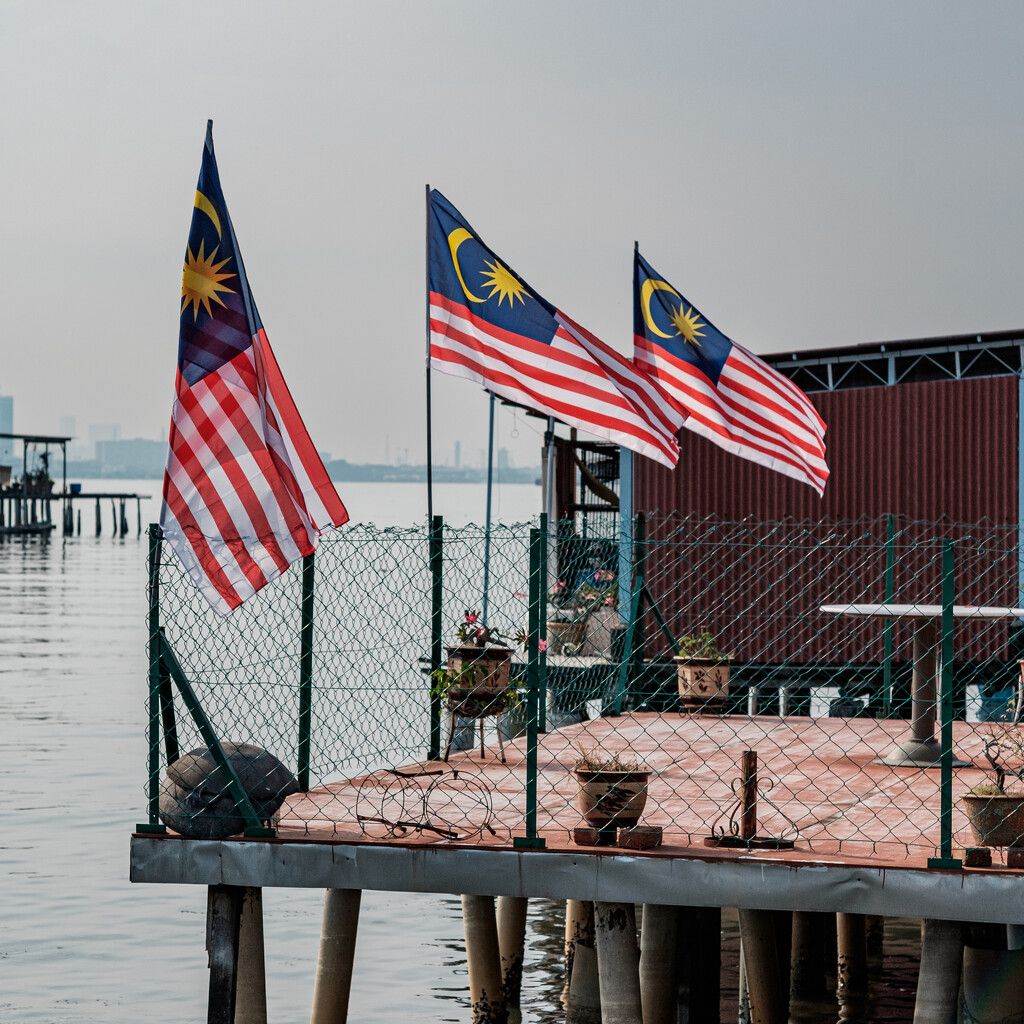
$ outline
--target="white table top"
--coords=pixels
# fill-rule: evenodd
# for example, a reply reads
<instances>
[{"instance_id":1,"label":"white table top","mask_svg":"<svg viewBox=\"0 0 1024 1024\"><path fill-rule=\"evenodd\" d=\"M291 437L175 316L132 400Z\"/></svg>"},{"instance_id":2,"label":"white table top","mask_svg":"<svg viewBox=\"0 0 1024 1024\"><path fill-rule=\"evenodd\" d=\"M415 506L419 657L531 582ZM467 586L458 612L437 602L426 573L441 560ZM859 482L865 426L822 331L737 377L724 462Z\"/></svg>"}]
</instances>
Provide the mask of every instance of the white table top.
<instances>
[{"instance_id":1,"label":"white table top","mask_svg":"<svg viewBox=\"0 0 1024 1024\"><path fill-rule=\"evenodd\" d=\"M851 603L853 604L822 605L819 609L825 613L841 615L882 617L899 618L897 617L941 618L943 611L943 605L923 604ZM952 611L955 618L997 619L1010 618L1024 618L1024 608L1014 608L1002 606L986 606L954 605Z\"/></svg>"}]
</instances>

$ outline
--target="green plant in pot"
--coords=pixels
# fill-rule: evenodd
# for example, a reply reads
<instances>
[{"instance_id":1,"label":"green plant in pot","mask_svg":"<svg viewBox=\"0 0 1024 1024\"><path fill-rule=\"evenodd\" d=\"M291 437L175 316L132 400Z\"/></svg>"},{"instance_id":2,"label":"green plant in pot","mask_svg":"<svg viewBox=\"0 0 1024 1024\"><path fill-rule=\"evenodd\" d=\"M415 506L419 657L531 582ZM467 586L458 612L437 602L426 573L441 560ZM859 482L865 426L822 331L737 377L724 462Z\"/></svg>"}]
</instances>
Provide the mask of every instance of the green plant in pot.
<instances>
[{"instance_id":1,"label":"green plant in pot","mask_svg":"<svg viewBox=\"0 0 1024 1024\"><path fill-rule=\"evenodd\" d=\"M681 703L684 710L697 710L708 707L721 707L729 691L731 653L723 652L713 634L706 631L699 634L684 636L680 641L676 657L678 688Z\"/></svg>"},{"instance_id":2,"label":"green plant in pot","mask_svg":"<svg viewBox=\"0 0 1024 1024\"><path fill-rule=\"evenodd\" d=\"M969 817L971 829L979 846L1024 847L1024 726L1012 715L1005 720L988 723L983 727L983 753L991 768L992 780L974 787L961 797Z\"/></svg>"},{"instance_id":3,"label":"green plant in pot","mask_svg":"<svg viewBox=\"0 0 1024 1024\"><path fill-rule=\"evenodd\" d=\"M456 630L458 643L446 648L447 667L433 671L431 695L444 700L451 714L466 718L480 718L497 714L518 704L522 688L521 681L509 677L513 651L509 639L525 649L528 637L522 630L511 638L482 623L479 611L467 609Z\"/></svg>"},{"instance_id":4,"label":"green plant in pot","mask_svg":"<svg viewBox=\"0 0 1024 1024\"><path fill-rule=\"evenodd\" d=\"M578 782L577 799L579 808L587 824L599 831L599 845L613 845L616 839L617 829L636 826L646 805L651 769L638 760L615 754L608 754L596 748L582 749L573 769Z\"/></svg>"}]
</instances>

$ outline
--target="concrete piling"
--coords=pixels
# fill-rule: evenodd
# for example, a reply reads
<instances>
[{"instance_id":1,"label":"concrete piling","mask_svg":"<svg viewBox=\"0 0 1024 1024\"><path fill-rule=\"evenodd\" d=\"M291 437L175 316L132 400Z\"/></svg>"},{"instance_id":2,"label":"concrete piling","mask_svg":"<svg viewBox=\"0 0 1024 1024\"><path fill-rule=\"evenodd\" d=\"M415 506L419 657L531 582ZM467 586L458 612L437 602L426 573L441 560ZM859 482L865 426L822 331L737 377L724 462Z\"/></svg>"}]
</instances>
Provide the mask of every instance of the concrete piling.
<instances>
[{"instance_id":1,"label":"concrete piling","mask_svg":"<svg viewBox=\"0 0 1024 1024\"><path fill-rule=\"evenodd\" d=\"M565 949L566 971L566 982L563 997L566 1014L566 1024L601 1024L600 996L594 922L594 904L589 901L568 900L566 906Z\"/></svg>"},{"instance_id":2,"label":"concrete piling","mask_svg":"<svg viewBox=\"0 0 1024 1024\"><path fill-rule=\"evenodd\" d=\"M837 913L836 918L837 944L837 982L836 993L839 1006L839 1022L850 1020L857 1021L863 1018L869 990L867 960L866 921L864 914Z\"/></svg>"},{"instance_id":3,"label":"concrete piling","mask_svg":"<svg viewBox=\"0 0 1024 1024\"><path fill-rule=\"evenodd\" d=\"M314 987L311 1024L345 1024L348 1012L361 897L361 889L328 889L325 894L319 953Z\"/></svg>"},{"instance_id":4,"label":"concrete piling","mask_svg":"<svg viewBox=\"0 0 1024 1024\"><path fill-rule=\"evenodd\" d=\"M494 896L462 895L464 928L465 932L473 1024L505 1024L507 1018L502 997L502 983L499 946L495 910Z\"/></svg>"},{"instance_id":5,"label":"concrete piling","mask_svg":"<svg viewBox=\"0 0 1024 1024\"><path fill-rule=\"evenodd\" d=\"M497 897L496 919L502 980L502 999L509 1018L519 1016L528 899L519 897Z\"/></svg>"},{"instance_id":6,"label":"concrete piling","mask_svg":"<svg viewBox=\"0 0 1024 1024\"><path fill-rule=\"evenodd\" d=\"M920 966L913 1024L956 1024L958 997L964 953L961 925L957 922L924 920L922 924Z\"/></svg>"},{"instance_id":7,"label":"concrete piling","mask_svg":"<svg viewBox=\"0 0 1024 1024\"><path fill-rule=\"evenodd\" d=\"M788 1013L788 963L784 963L780 952L778 913L772 911L740 909L739 916L744 968L751 1024L786 1024Z\"/></svg>"},{"instance_id":8,"label":"concrete piling","mask_svg":"<svg viewBox=\"0 0 1024 1024\"><path fill-rule=\"evenodd\" d=\"M630 903L607 903L595 902L595 932L601 1005L601 1024L643 1024L639 972L639 952L636 939L635 907Z\"/></svg>"},{"instance_id":9,"label":"concrete piling","mask_svg":"<svg viewBox=\"0 0 1024 1024\"><path fill-rule=\"evenodd\" d=\"M826 978L826 950L825 935L827 930L834 927L834 915L810 912L794 912L792 918L792 936L790 966L790 1003L815 1004L825 1002L829 997Z\"/></svg>"},{"instance_id":10,"label":"concrete piling","mask_svg":"<svg viewBox=\"0 0 1024 1024\"><path fill-rule=\"evenodd\" d=\"M653 904L645 904L643 908L639 966L639 975L643 1024L676 1024L677 1010L677 950L679 927L679 907Z\"/></svg>"},{"instance_id":11,"label":"concrete piling","mask_svg":"<svg viewBox=\"0 0 1024 1024\"><path fill-rule=\"evenodd\" d=\"M678 1024L716 1024L719 1020L721 989L721 909L716 907L679 907L678 912L678 929L676 974L677 980L676 995Z\"/></svg>"}]
</instances>

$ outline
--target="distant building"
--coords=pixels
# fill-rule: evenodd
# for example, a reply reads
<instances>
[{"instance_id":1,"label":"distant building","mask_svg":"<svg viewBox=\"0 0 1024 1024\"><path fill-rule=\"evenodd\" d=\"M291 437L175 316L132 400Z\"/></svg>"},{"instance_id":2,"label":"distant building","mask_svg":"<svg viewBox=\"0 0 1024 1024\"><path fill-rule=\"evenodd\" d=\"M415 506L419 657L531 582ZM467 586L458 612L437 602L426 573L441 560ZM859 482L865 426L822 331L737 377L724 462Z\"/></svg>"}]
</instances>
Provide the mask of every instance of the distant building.
<instances>
[{"instance_id":1,"label":"distant building","mask_svg":"<svg viewBox=\"0 0 1024 1024\"><path fill-rule=\"evenodd\" d=\"M13 406L13 396L0 396L0 433L14 433ZM15 465L14 452L14 442L10 439L0 437L0 467L10 468Z\"/></svg>"},{"instance_id":2,"label":"distant building","mask_svg":"<svg viewBox=\"0 0 1024 1024\"><path fill-rule=\"evenodd\" d=\"M162 476L167 454L167 442L144 439L127 439L120 440L98 441L96 445L99 471L102 476L129 478L153 478Z\"/></svg>"},{"instance_id":3,"label":"distant building","mask_svg":"<svg viewBox=\"0 0 1024 1024\"><path fill-rule=\"evenodd\" d=\"M98 447L99 442L112 442L120 440L120 424L90 424L88 428L88 440L92 453L93 458L99 459L100 455Z\"/></svg>"}]
</instances>

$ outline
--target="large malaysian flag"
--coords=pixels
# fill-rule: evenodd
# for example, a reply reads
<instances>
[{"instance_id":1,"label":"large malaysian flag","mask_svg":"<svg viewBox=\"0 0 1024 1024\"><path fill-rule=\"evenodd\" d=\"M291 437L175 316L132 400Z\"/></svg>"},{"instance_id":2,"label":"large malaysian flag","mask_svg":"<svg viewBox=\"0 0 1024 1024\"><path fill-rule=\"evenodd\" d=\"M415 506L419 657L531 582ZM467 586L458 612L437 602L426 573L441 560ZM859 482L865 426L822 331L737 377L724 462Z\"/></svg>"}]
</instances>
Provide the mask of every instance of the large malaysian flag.
<instances>
[{"instance_id":1,"label":"large malaysian flag","mask_svg":"<svg viewBox=\"0 0 1024 1024\"><path fill-rule=\"evenodd\" d=\"M347 522L348 515L301 420L269 344L252 297L219 180L209 122L184 265L177 374L160 521L165 537L204 597L218 613L226 614L284 571L295 560L312 552L322 531Z\"/></svg>"},{"instance_id":2,"label":"large malaysian flag","mask_svg":"<svg viewBox=\"0 0 1024 1024\"><path fill-rule=\"evenodd\" d=\"M542 298L492 252L446 198L434 189L429 196L429 248L430 365L435 370L478 382L494 394L631 449L671 467L678 461L677 433L684 417L650 377Z\"/></svg>"},{"instance_id":3,"label":"large malaysian flag","mask_svg":"<svg viewBox=\"0 0 1024 1024\"><path fill-rule=\"evenodd\" d=\"M806 395L789 380L748 351L725 336L642 258L637 250L634 265L634 361L648 370L687 415L684 425L725 450L807 484L822 495L829 473L825 458L825 424Z\"/></svg>"}]
</instances>

